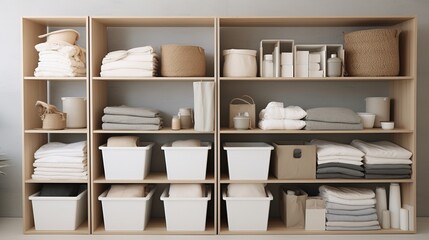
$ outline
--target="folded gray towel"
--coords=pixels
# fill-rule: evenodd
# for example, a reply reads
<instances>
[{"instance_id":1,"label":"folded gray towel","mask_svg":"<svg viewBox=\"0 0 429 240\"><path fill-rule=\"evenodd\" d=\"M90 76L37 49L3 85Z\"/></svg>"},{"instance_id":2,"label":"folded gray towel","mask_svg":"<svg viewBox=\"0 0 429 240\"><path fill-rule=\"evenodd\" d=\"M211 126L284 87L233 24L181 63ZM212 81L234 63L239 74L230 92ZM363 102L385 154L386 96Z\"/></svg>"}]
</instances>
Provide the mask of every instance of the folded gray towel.
<instances>
[{"instance_id":1,"label":"folded gray towel","mask_svg":"<svg viewBox=\"0 0 429 240\"><path fill-rule=\"evenodd\" d=\"M330 226L326 226L326 230L331 231L358 231L375 230L379 230L380 228L379 224L374 226L370 226L354 227L340 227Z\"/></svg>"},{"instance_id":2,"label":"folded gray towel","mask_svg":"<svg viewBox=\"0 0 429 240\"><path fill-rule=\"evenodd\" d=\"M163 123L162 122L161 118L157 117L142 117L123 115L113 115L105 114L102 118L102 122L109 123L114 123L133 124L147 124L160 125Z\"/></svg>"},{"instance_id":3,"label":"folded gray towel","mask_svg":"<svg viewBox=\"0 0 429 240\"><path fill-rule=\"evenodd\" d=\"M139 116L142 117L157 117L159 114L159 112L160 111L142 107L130 107L123 105L121 106L109 106L104 108L104 114L121 115Z\"/></svg>"},{"instance_id":4,"label":"folded gray towel","mask_svg":"<svg viewBox=\"0 0 429 240\"><path fill-rule=\"evenodd\" d=\"M107 123L103 123L102 125L102 129L107 130L147 130L149 131L154 130L158 130L162 127L158 125L142 124L125 124Z\"/></svg>"},{"instance_id":5,"label":"folded gray towel","mask_svg":"<svg viewBox=\"0 0 429 240\"><path fill-rule=\"evenodd\" d=\"M377 220L378 218L376 213L365 215L354 216L350 215L339 215L327 213L326 215L327 221L340 221L351 222L368 221Z\"/></svg>"},{"instance_id":6,"label":"folded gray towel","mask_svg":"<svg viewBox=\"0 0 429 240\"><path fill-rule=\"evenodd\" d=\"M360 171L364 171L364 168L361 166L351 164L339 163L324 163L322 164L318 164L317 166L318 170L319 168L336 167L346 168L355 170Z\"/></svg>"},{"instance_id":7,"label":"folded gray towel","mask_svg":"<svg viewBox=\"0 0 429 240\"><path fill-rule=\"evenodd\" d=\"M360 123L355 124L347 123L338 123L330 122L314 121L306 120L306 125L305 130L362 130L364 126Z\"/></svg>"},{"instance_id":8,"label":"folded gray towel","mask_svg":"<svg viewBox=\"0 0 429 240\"><path fill-rule=\"evenodd\" d=\"M351 169L347 168L337 167L327 167L323 168L317 168L317 174L336 174L336 173L348 175L359 177L363 177L364 175L365 174L361 171Z\"/></svg>"},{"instance_id":9,"label":"folded gray towel","mask_svg":"<svg viewBox=\"0 0 429 240\"><path fill-rule=\"evenodd\" d=\"M411 174L411 169L366 169L365 172L367 174L374 174L391 175L407 175Z\"/></svg>"},{"instance_id":10,"label":"folded gray towel","mask_svg":"<svg viewBox=\"0 0 429 240\"><path fill-rule=\"evenodd\" d=\"M330 209L328 207L327 212L327 213L339 215L345 215L354 216L367 215L371 214L376 213L376 209L374 208L368 208L357 210L348 210Z\"/></svg>"},{"instance_id":11,"label":"folded gray towel","mask_svg":"<svg viewBox=\"0 0 429 240\"><path fill-rule=\"evenodd\" d=\"M411 169L411 165L405 164L364 164L365 169Z\"/></svg>"},{"instance_id":12,"label":"folded gray towel","mask_svg":"<svg viewBox=\"0 0 429 240\"><path fill-rule=\"evenodd\" d=\"M410 179L411 177L411 175L393 175L377 174L365 174L365 178L370 179Z\"/></svg>"},{"instance_id":13,"label":"folded gray towel","mask_svg":"<svg viewBox=\"0 0 429 240\"><path fill-rule=\"evenodd\" d=\"M316 176L317 179L352 179L363 178L363 176L356 176L344 174L338 173L317 173Z\"/></svg>"},{"instance_id":14,"label":"folded gray towel","mask_svg":"<svg viewBox=\"0 0 429 240\"><path fill-rule=\"evenodd\" d=\"M326 208L329 209L349 210L359 210L366 209L375 208L375 204L363 205L348 205L336 203L330 202L326 202Z\"/></svg>"},{"instance_id":15,"label":"folded gray towel","mask_svg":"<svg viewBox=\"0 0 429 240\"><path fill-rule=\"evenodd\" d=\"M327 122L336 123L342 123L357 124L361 123L361 118L353 111L351 109L338 107L323 107L321 108L316 108L308 109L307 112L306 120L315 121Z\"/></svg>"}]
</instances>

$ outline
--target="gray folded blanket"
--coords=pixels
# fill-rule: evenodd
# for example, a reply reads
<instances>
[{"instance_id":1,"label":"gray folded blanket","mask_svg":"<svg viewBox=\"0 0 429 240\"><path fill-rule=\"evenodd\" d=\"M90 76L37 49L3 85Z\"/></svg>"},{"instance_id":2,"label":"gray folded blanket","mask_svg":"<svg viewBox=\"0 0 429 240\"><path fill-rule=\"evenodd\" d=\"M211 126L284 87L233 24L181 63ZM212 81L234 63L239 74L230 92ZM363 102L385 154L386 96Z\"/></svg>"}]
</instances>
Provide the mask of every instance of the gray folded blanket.
<instances>
[{"instance_id":1,"label":"gray folded blanket","mask_svg":"<svg viewBox=\"0 0 429 240\"><path fill-rule=\"evenodd\" d=\"M365 169L411 169L411 165L407 164L364 164Z\"/></svg>"},{"instance_id":2,"label":"gray folded blanket","mask_svg":"<svg viewBox=\"0 0 429 240\"><path fill-rule=\"evenodd\" d=\"M376 213L365 215L354 216L350 215L339 215L327 213L326 215L327 221L339 221L352 222L367 221L378 220L377 214Z\"/></svg>"},{"instance_id":3,"label":"gray folded blanket","mask_svg":"<svg viewBox=\"0 0 429 240\"><path fill-rule=\"evenodd\" d=\"M379 224L374 226L370 226L354 227L340 227L330 226L326 226L326 230L331 231L358 231L375 230L379 230L380 228Z\"/></svg>"},{"instance_id":4,"label":"gray folded blanket","mask_svg":"<svg viewBox=\"0 0 429 240\"><path fill-rule=\"evenodd\" d=\"M102 122L109 123L114 123L133 124L147 124L160 125L163 123L162 122L161 118L157 117L141 117L125 115L113 115L105 114L102 118Z\"/></svg>"},{"instance_id":5,"label":"gray folded blanket","mask_svg":"<svg viewBox=\"0 0 429 240\"><path fill-rule=\"evenodd\" d=\"M336 173L348 175L359 177L363 177L364 175L365 174L361 171L351 169L347 168L337 167L327 167L323 168L317 168L317 174L336 174Z\"/></svg>"},{"instance_id":6,"label":"gray folded blanket","mask_svg":"<svg viewBox=\"0 0 429 240\"><path fill-rule=\"evenodd\" d=\"M108 123L103 123L102 125L102 129L107 130L149 130L147 131L153 130L157 130L161 129L161 126L159 125L145 124L126 124Z\"/></svg>"},{"instance_id":7,"label":"gray folded blanket","mask_svg":"<svg viewBox=\"0 0 429 240\"><path fill-rule=\"evenodd\" d=\"M317 179L354 179L363 178L363 176L356 176L344 174L338 173L317 173L316 176Z\"/></svg>"},{"instance_id":8,"label":"gray folded blanket","mask_svg":"<svg viewBox=\"0 0 429 240\"><path fill-rule=\"evenodd\" d=\"M353 111L351 109L339 107L323 107L321 108L316 108L308 109L307 112L306 120L313 121L327 122L334 123L342 123L357 124L361 123L361 118Z\"/></svg>"},{"instance_id":9,"label":"gray folded blanket","mask_svg":"<svg viewBox=\"0 0 429 240\"><path fill-rule=\"evenodd\" d=\"M359 171L364 171L364 168L361 166L351 164L339 163L325 163L321 164L319 164L318 163L317 168L337 167L352 169Z\"/></svg>"},{"instance_id":10,"label":"gray folded blanket","mask_svg":"<svg viewBox=\"0 0 429 240\"><path fill-rule=\"evenodd\" d=\"M329 209L333 209L350 210L359 210L366 209L375 208L375 204L363 205L349 205L336 203L330 202L326 202L326 208Z\"/></svg>"},{"instance_id":11,"label":"gray folded blanket","mask_svg":"<svg viewBox=\"0 0 429 240\"><path fill-rule=\"evenodd\" d=\"M306 122L305 130L362 130L364 126L360 123L343 123L329 122L317 121L308 120L304 121Z\"/></svg>"},{"instance_id":12,"label":"gray folded blanket","mask_svg":"<svg viewBox=\"0 0 429 240\"><path fill-rule=\"evenodd\" d=\"M327 212L327 213L339 215L345 215L354 216L367 215L371 214L376 213L376 209L374 208L369 208L357 210L348 210L330 209L328 207Z\"/></svg>"},{"instance_id":13,"label":"gray folded blanket","mask_svg":"<svg viewBox=\"0 0 429 240\"><path fill-rule=\"evenodd\" d=\"M123 105L121 106L109 106L104 108L104 112L105 114L118 115L128 115L132 116L149 117L157 117L159 114L159 112L160 111L142 107L130 107Z\"/></svg>"},{"instance_id":14,"label":"gray folded blanket","mask_svg":"<svg viewBox=\"0 0 429 240\"><path fill-rule=\"evenodd\" d=\"M410 179L411 177L411 175L391 175L375 174L365 174L365 178L370 179Z\"/></svg>"},{"instance_id":15,"label":"gray folded blanket","mask_svg":"<svg viewBox=\"0 0 429 240\"><path fill-rule=\"evenodd\" d=\"M391 175L406 175L411 174L411 169L366 169L365 172L367 174L374 174Z\"/></svg>"}]
</instances>

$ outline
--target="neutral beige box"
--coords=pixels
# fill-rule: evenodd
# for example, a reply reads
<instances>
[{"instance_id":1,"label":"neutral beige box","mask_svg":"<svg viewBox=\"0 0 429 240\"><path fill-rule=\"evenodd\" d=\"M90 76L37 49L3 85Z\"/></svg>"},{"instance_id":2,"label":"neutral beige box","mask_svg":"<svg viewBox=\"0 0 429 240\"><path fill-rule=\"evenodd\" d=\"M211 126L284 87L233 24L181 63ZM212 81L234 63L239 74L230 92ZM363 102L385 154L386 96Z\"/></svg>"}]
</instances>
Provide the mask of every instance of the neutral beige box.
<instances>
[{"instance_id":1,"label":"neutral beige box","mask_svg":"<svg viewBox=\"0 0 429 240\"><path fill-rule=\"evenodd\" d=\"M305 221L305 230L319 230L323 231L325 230L326 218L325 220L326 212L325 201L320 197L310 197L306 199Z\"/></svg>"},{"instance_id":2,"label":"neutral beige box","mask_svg":"<svg viewBox=\"0 0 429 240\"><path fill-rule=\"evenodd\" d=\"M272 165L272 173L279 179L316 179L316 145L306 145L302 142L277 142L273 144L275 149L274 154Z\"/></svg>"},{"instance_id":3,"label":"neutral beige box","mask_svg":"<svg viewBox=\"0 0 429 240\"><path fill-rule=\"evenodd\" d=\"M280 216L286 227L286 228L305 229L305 219L306 201L308 194L302 190L295 188L291 188L281 187L279 195L279 206ZM288 190L296 193L293 195L287 195Z\"/></svg>"}]
</instances>

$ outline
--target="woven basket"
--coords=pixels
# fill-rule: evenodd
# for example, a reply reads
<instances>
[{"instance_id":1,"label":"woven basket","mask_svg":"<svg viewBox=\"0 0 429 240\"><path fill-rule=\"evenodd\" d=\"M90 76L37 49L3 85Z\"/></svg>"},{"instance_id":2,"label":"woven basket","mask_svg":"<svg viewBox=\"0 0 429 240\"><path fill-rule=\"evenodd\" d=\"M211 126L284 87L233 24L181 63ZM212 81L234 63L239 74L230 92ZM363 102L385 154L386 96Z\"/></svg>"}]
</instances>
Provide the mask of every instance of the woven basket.
<instances>
[{"instance_id":1,"label":"woven basket","mask_svg":"<svg viewBox=\"0 0 429 240\"><path fill-rule=\"evenodd\" d=\"M43 129L52 130L61 130L66 128L66 113L61 113L63 114L57 113L49 113L45 115L44 116L42 127Z\"/></svg>"},{"instance_id":2,"label":"woven basket","mask_svg":"<svg viewBox=\"0 0 429 240\"><path fill-rule=\"evenodd\" d=\"M203 48L196 46L165 45L161 45L161 75L167 77L201 77L205 76L206 70L205 52Z\"/></svg>"},{"instance_id":3,"label":"woven basket","mask_svg":"<svg viewBox=\"0 0 429 240\"><path fill-rule=\"evenodd\" d=\"M344 34L344 44L346 60L345 59L347 73L351 76L397 76L400 70L399 47L399 31L396 29L374 29L370 30L363 30Z\"/></svg>"}]
</instances>

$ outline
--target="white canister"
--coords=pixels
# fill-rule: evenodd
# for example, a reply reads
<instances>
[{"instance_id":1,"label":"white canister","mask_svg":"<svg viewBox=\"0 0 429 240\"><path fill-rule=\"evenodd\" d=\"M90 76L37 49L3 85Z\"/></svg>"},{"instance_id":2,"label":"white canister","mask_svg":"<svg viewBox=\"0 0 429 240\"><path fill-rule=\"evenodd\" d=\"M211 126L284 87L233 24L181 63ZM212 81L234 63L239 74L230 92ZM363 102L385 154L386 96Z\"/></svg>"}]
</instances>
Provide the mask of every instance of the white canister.
<instances>
[{"instance_id":1,"label":"white canister","mask_svg":"<svg viewBox=\"0 0 429 240\"><path fill-rule=\"evenodd\" d=\"M84 97L62 97L63 111L63 112L67 113L66 127L69 128L86 128L87 124L86 110L87 110L86 98Z\"/></svg>"},{"instance_id":2,"label":"white canister","mask_svg":"<svg viewBox=\"0 0 429 240\"><path fill-rule=\"evenodd\" d=\"M191 108L180 108L178 114L178 115L180 119L180 123L181 129L188 129L193 127L193 112Z\"/></svg>"},{"instance_id":3,"label":"white canister","mask_svg":"<svg viewBox=\"0 0 429 240\"><path fill-rule=\"evenodd\" d=\"M256 77L257 71L256 50L240 49L229 49L223 51L224 60L223 71L223 77Z\"/></svg>"},{"instance_id":4,"label":"white canister","mask_svg":"<svg viewBox=\"0 0 429 240\"><path fill-rule=\"evenodd\" d=\"M388 97L369 97L365 99L366 103L366 112L368 113L372 113L376 115L374 125L376 127L381 127L381 122L384 121L390 121L390 98Z\"/></svg>"}]
</instances>

